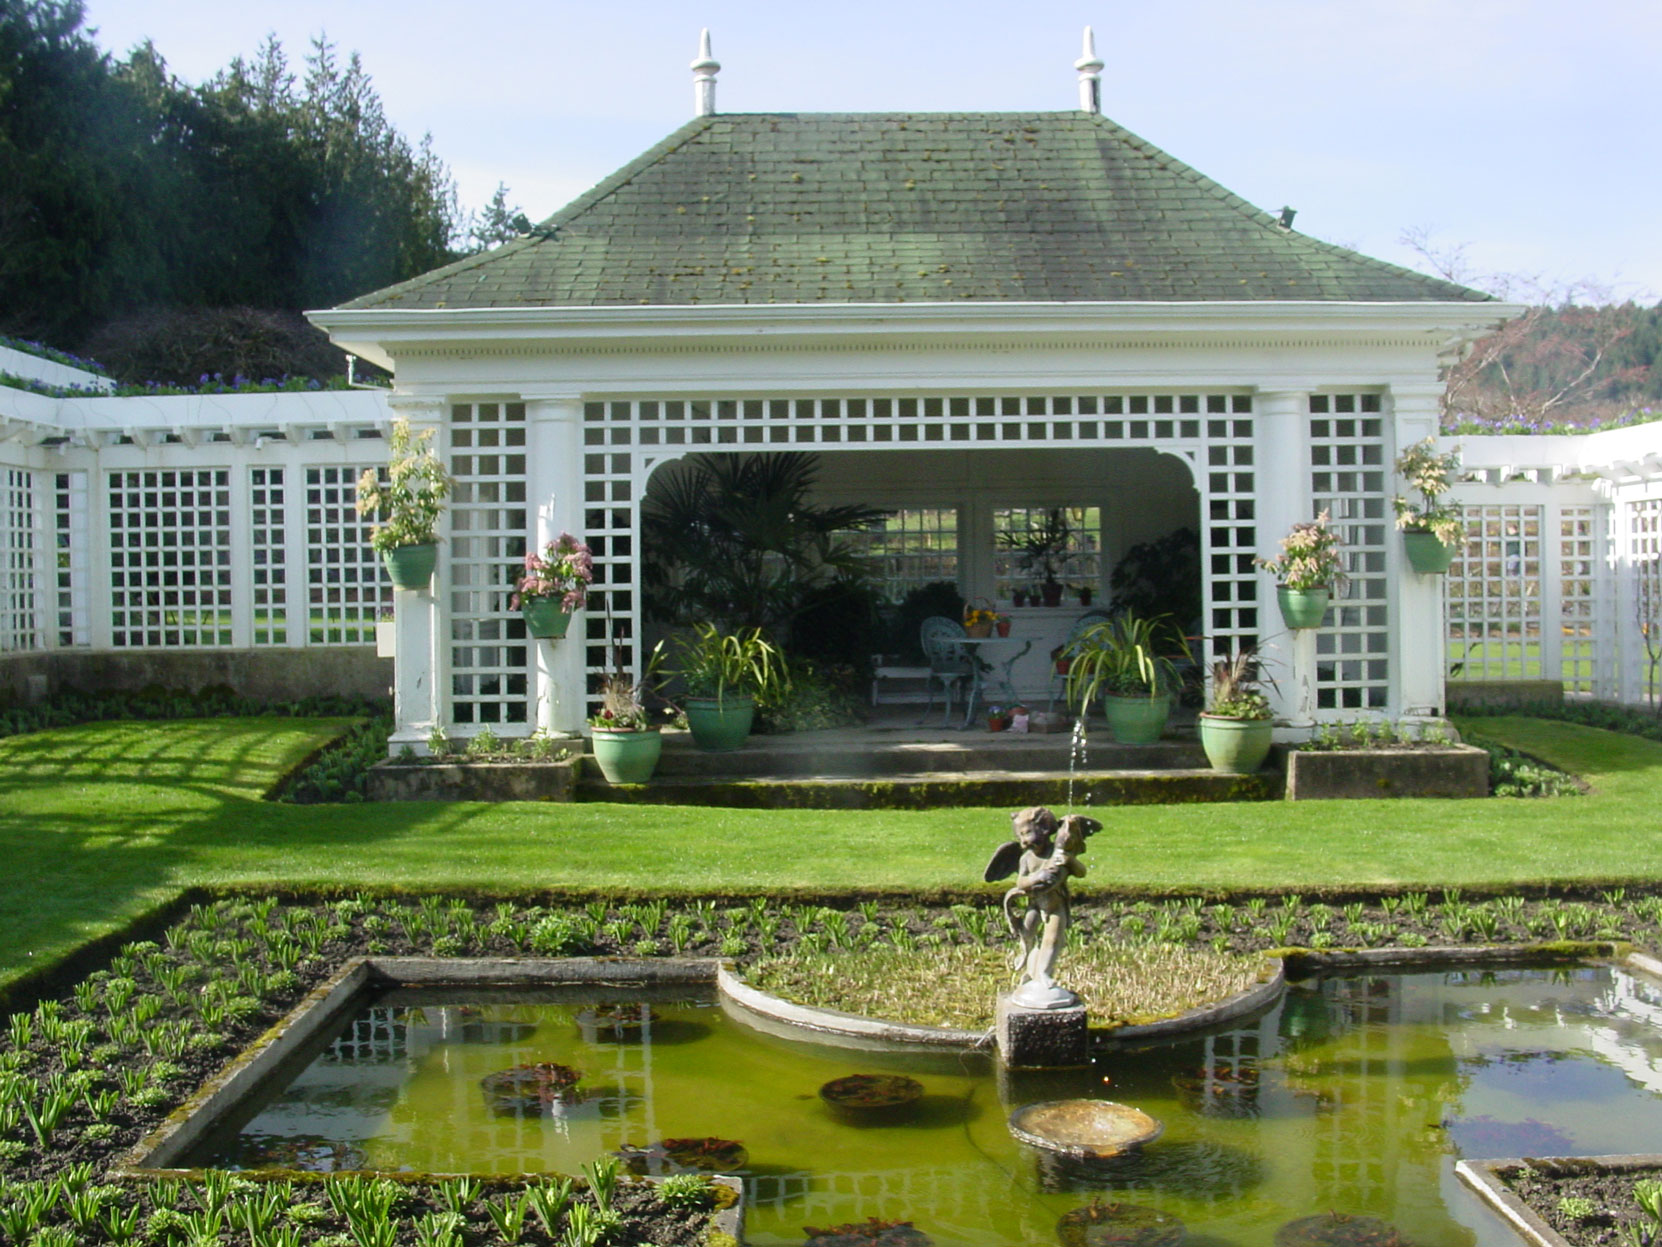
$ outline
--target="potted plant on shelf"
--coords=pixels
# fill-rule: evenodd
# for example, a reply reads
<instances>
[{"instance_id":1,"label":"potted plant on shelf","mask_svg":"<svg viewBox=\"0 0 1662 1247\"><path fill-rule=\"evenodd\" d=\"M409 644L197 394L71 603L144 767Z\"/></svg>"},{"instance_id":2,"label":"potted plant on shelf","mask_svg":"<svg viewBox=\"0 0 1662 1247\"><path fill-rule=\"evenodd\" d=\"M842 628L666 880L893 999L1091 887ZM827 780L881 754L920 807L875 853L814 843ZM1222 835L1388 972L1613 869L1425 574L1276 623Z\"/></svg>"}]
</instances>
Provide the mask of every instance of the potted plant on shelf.
<instances>
[{"instance_id":1,"label":"potted plant on shelf","mask_svg":"<svg viewBox=\"0 0 1662 1247\"><path fill-rule=\"evenodd\" d=\"M433 429L416 434L405 419L394 420L389 439L387 479L383 482L374 468L365 468L357 484L356 510L359 515L374 515L377 521L371 535L371 545L380 554L395 588L421 590L429 585L437 559L437 526L451 482L431 444Z\"/></svg>"},{"instance_id":2,"label":"potted plant on shelf","mask_svg":"<svg viewBox=\"0 0 1662 1247\"><path fill-rule=\"evenodd\" d=\"M1232 657L1216 659L1212 664L1208 705L1198 719L1199 740L1213 769L1228 774L1252 774L1262 765L1272 744L1273 725L1269 701L1262 691L1256 652L1250 647L1237 651Z\"/></svg>"},{"instance_id":3,"label":"potted plant on shelf","mask_svg":"<svg viewBox=\"0 0 1662 1247\"><path fill-rule=\"evenodd\" d=\"M546 639L558 639L566 636L572 614L584 605L587 589L593 578L592 554L588 546L568 533L561 533L557 539L546 544L542 553L528 552L524 559L524 575L517 579L509 608L522 611L528 636Z\"/></svg>"},{"instance_id":4,"label":"potted plant on shelf","mask_svg":"<svg viewBox=\"0 0 1662 1247\"><path fill-rule=\"evenodd\" d=\"M760 628L727 635L708 622L695 625L692 634L677 636L673 642L673 662L685 686L684 709L695 743L704 750L721 751L737 749L749 737L757 697L774 697L788 689L790 679L781 653L765 639Z\"/></svg>"},{"instance_id":5,"label":"potted plant on shelf","mask_svg":"<svg viewBox=\"0 0 1662 1247\"><path fill-rule=\"evenodd\" d=\"M1297 523L1280 542L1281 554L1273 558L1256 560L1258 565L1276 577L1278 606L1287 627L1294 630L1319 627L1333 592L1342 592L1346 581L1340 537L1328 527L1330 513L1323 511L1312 521Z\"/></svg>"},{"instance_id":6,"label":"potted plant on shelf","mask_svg":"<svg viewBox=\"0 0 1662 1247\"><path fill-rule=\"evenodd\" d=\"M1180 683L1178 663L1188 658L1187 641L1166 617L1143 618L1126 613L1086 628L1066 647L1068 702L1083 715L1094 700L1100 696L1111 736L1121 744L1152 744L1160 738Z\"/></svg>"},{"instance_id":7,"label":"potted plant on shelf","mask_svg":"<svg viewBox=\"0 0 1662 1247\"><path fill-rule=\"evenodd\" d=\"M606 780L611 783L645 783L651 778L661 756L662 740L658 726L652 722L644 702L647 687L661 660L660 647L654 651L641 681L636 681L620 665L603 678L600 687L600 708L589 718L594 756Z\"/></svg>"},{"instance_id":8,"label":"potted plant on shelf","mask_svg":"<svg viewBox=\"0 0 1662 1247\"><path fill-rule=\"evenodd\" d=\"M1400 494L1393 498L1397 526L1404 534L1405 552L1414 571L1423 574L1445 573L1451 564L1464 530L1464 521L1458 505L1441 501L1460 465L1459 449L1438 454L1434 439L1428 437L1405 450L1395 463L1396 471L1407 480L1421 498L1416 504Z\"/></svg>"},{"instance_id":9,"label":"potted plant on shelf","mask_svg":"<svg viewBox=\"0 0 1662 1247\"><path fill-rule=\"evenodd\" d=\"M1056 574L1066 555L1073 532L1064 508L1053 507L1045 511L1043 520L1036 526L1021 532L1000 533L1000 543L1005 549L1020 550L1019 565L1024 570L1042 575L1039 586L1030 592L1030 603L1050 607L1059 607L1064 589Z\"/></svg>"}]
</instances>

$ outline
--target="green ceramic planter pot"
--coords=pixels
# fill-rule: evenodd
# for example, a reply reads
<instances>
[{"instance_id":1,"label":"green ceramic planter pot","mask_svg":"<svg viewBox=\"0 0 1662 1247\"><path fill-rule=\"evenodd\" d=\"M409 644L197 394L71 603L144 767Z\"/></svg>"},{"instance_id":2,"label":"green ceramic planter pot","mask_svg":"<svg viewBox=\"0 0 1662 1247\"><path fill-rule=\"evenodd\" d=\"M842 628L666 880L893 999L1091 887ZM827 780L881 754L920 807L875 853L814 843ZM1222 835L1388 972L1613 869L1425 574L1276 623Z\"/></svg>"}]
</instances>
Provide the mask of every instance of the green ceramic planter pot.
<instances>
[{"instance_id":1,"label":"green ceramic planter pot","mask_svg":"<svg viewBox=\"0 0 1662 1247\"><path fill-rule=\"evenodd\" d=\"M617 784L641 784L650 779L658 763L662 748L661 734L656 728L624 731L594 727L592 743L595 758L607 782Z\"/></svg>"},{"instance_id":2,"label":"green ceramic planter pot","mask_svg":"<svg viewBox=\"0 0 1662 1247\"><path fill-rule=\"evenodd\" d=\"M399 546L382 552L382 559L394 587L401 590L423 590L428 587L436 566L438 547L436 543Z\"/></svg>"},{"instance_id":3,"label":"green ceramic planter pot","mask_svg":"<svg viewBox=\"0 0 1662 1247\"><path fill-rule=\"evenodd\" d=\"M1285 626L1293 630L1320 628L1330 600L1329 589L1300 590L1277 585L1277 601Z\"/></svg>"},{"instance_id":4,"label":"green ceramic planter pot","mask_svg":"<svg viewBox=\"0 0 1662 1247\"><path fill-rule=\"evenodd\" d=\"M1410 531L1403 532L1405 553L1414 572L1421 574L1439 574L1447 572L1457 551L1457 545L1443 543L1430 531Z\"/></svg>"},{"instance_id":5,"label":"green ceramic planter pot","mask_svg":"<svg viewBox=\"0 0 1662 1247\"><path fill-rule=\"evenodd\" d=\"M752 697L729 694L722 698L688 697L684 704L689 729L698 747L707 751L729 751L739 748L747 739L752 727L755 703Z\"/></svg>"},{"instance_id":6,"label":"green ceramic planter pot","mask_svg":"<svg viewBox=\"0 0 1662 1247\"><path fill-rule=\"evenodd\" d=\"M1197 721L1200 742L1213 769L1226 774L1253 774L1261 767L1270 750L1273 737L1273 721L1268 719L1244 719L1224 717L1202 713Z\"/></svg>"},{"instance_id":7,"label":"green ceramic planter pot","mask_svg":"<svg viewBox=\"0 0 1662 1247\"><path fill-rule=\"evenodd\" d=\"M1171 701L1170 696L1122 696L1107 694L1102 697L1102 705L1110 734L1116 743L1135 745L1153 744L1160 738L1170 713Z\"/></svg>"},{"instance_id":8,"label":"green ceramic planter pot","mask_svg":"<svg viewBox=\"0 0 1662 1247\"><path fill-rule=\"evenodd\" d=\"M536 638L549 639L560 639L566 637L572 614L562 608L558 599L541 597L525 600L521 606L528 636Z\"/></svg>"}]
</instances>

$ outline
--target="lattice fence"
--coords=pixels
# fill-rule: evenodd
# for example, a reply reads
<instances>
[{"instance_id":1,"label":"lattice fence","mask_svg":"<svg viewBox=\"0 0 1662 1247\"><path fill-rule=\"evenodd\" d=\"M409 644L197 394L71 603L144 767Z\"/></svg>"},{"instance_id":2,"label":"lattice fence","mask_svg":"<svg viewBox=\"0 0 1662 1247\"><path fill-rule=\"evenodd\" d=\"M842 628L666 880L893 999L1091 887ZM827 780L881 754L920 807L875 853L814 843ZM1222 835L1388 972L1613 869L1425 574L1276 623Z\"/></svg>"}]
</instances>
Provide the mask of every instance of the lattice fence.
<instances>
[{"instance_id":1,"label":"lattice fence","mask_svg":"<svg viewBox=\"0 0 1662 1247\"><path fill-rule=\"evenodd\" d=\"M121 471L110 473L108 483L112 644L118 647L155 646L229 646L232 642L231 500L228 468Z\"/></svg>"},{"instance_id":2,"label":"lattice fence","mask_svg":"<svg viewBox=\"0 0 1662 1247\"><path fill-rule=\"evenodd\" d=\"M0 497L0 651L19 651L37 648L39 643L40 600L37 585L36 498L33 473L21 468L5 469Z\"/></svg>"}]
</instances>

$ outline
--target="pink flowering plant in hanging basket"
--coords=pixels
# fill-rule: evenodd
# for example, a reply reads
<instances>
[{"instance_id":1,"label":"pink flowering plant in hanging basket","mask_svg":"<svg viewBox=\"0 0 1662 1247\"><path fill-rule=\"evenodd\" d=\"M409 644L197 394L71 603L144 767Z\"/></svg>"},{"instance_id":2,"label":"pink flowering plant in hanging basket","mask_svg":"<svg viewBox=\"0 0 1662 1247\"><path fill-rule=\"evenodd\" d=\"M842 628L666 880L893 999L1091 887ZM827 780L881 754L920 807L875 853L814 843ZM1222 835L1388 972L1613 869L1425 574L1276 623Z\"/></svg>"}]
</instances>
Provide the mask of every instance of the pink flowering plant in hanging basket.
<instances>
[{"instance_id":1,"label":"pink flowering plant in hanging basket","mask_svg":"<svg viewBox=\"0 0 1662 1247\"><path fill-rule=\"evenodd\" d=\"M524 575L517 579L509 609L519 610L527 602L542 599L558 599L562 610L572 612L584 605L587 589L593 578L592 554L587 544L566 533L561 533L559 537L545 546L541 554L529 551L524 558Z\"/></svg>"},{"instance_id":2,"label":"pink flowering plant in hanging basket","mask_svg":"<svg viewBox=\"0 0 1662 1247\"><path fill-rule=\"evenodd\" d=\"M1343 564L1343 543L1338 534L1329 528L1329 512L1323 511L1314 520L1295 524L1280 544L1281 554L1273 558L1256 560L1257 564L1276 577L1278 584L1294 591L1330 590L1341 594L1348 581Z\"/></svg>"},{"instance_id":3,"label":"pink flowering plant in hanging basket","mask_svg":"<svg viewBox=\"0 0 1662 1247\"><path fill-rule=\"evenodd\" d=\"M1418 502L1401 494L1392 499L1397 529L1409 532L1429 532L1445 545L1452 545L1460 540L1464 531L1464 519L1461 507L1455 503L1441 501L1461 467L1459 448L1439 454L1434 438L1427 438L1406 449L1395 463L1396 470L1419 496Z\"/></svg>"}]
</instances>

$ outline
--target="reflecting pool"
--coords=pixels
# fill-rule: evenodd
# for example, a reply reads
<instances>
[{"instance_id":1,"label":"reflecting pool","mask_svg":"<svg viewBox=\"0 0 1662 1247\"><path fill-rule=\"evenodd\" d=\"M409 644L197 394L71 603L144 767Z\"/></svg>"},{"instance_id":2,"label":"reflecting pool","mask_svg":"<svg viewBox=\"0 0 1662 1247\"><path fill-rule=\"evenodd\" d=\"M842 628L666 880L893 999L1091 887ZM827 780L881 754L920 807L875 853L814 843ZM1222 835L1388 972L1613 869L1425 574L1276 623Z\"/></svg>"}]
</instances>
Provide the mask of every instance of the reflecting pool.
<instances>
[{"instance_id":1,"label":"reflecting pool","mask_svg":"<svg viewBox=\"0 0 1662 1247\"><path fill-rule=\"evenodd\" d=\"M1291 1221L1331 1213L1386 1222L1418 1247L1502 1246L1517 1242L1454 1178L1453 1164L1463 1157L1662 1151L1662 990L1615 968L1584 968L1339 977L1291 985L1281 1004L1241 1028L1142 1051L1104 1054L1089 1070L1012 1076L981 1056L858 1052L765 1034L708 1000L602 991L397 990L371 1000L326 1043L284 1072L264 1106L230 1122L191 1159L195 1164L463 1172L574 1171L600 1153L638 1149L637 1164L656 1171L707 1152L724 1172L742 1158L749 1242L764 1247L804 1243L807 1230L877 1219L909 1221L939 1247L1164 1241L1175 1220L1200 1247L1269 1245ZM1006 1115L1024 1103L1081 1095L1126 1101L1164 1121L1164 1134L1137 1156L1090 1169L1038 1155L1010 1139ZM819 1088L851 1074L903 1074L923 1087L898 1108L863 1110L829 1105ZM1143 1239L1108 1232L1079 1210L1095 1202L1137 1205L1149 1231Z\"/></svg>"}]
</instances>

